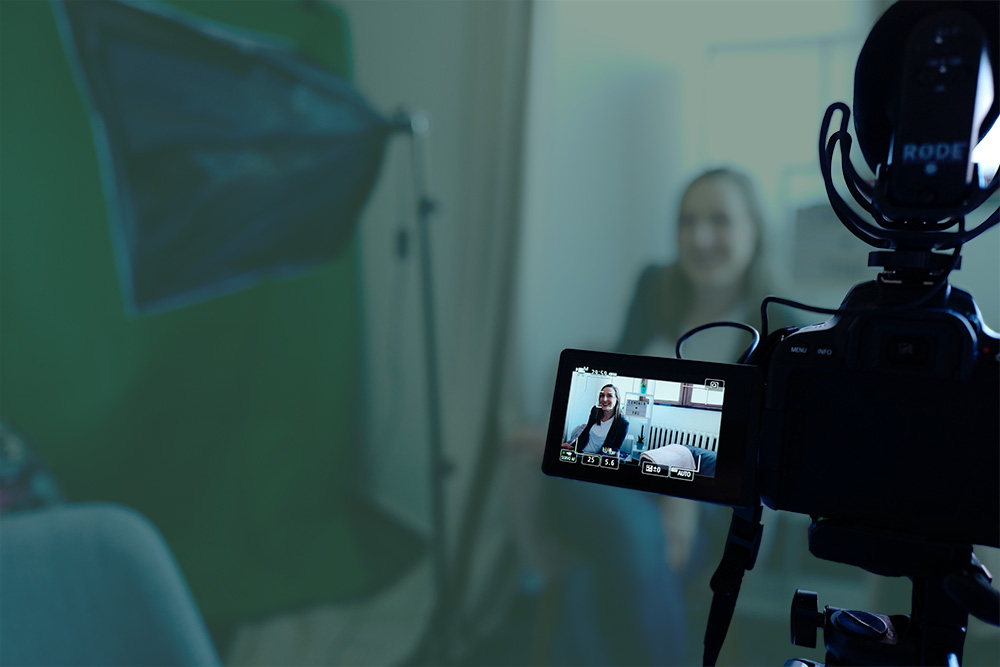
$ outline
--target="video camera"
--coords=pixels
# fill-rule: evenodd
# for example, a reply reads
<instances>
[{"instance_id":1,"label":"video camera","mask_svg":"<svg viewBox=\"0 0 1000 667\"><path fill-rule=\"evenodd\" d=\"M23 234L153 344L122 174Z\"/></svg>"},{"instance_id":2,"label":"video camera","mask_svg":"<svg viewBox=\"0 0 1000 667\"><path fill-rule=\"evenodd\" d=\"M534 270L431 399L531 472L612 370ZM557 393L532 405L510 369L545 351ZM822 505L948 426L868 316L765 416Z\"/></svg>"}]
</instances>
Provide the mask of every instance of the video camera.
<instances>
[{"instance_id":1,"label":"video camera","mask_svg":"<svg viewBox=\"0 0 1000 667\"><path fill-rule=\"evenodd\" d=\"M860 148L876 179L869 183L858 174L850 159L849 108L833 103L823 119L819 142L820 164L830 202L842 224L872 247L868 264L884 269L875 280L854 285L838 309L824 310L769 296L761 305L763 330L736 365L681 360L682 339L675 360L572 350L561 355L542 469L547 474L734 506L734 518L722 563L711 583L715 596L706 639L706 664L714 664L733 610L744 570L752 568L760 538L760 505L811 516L810 550L819 557L914 580L914 618L814 610L815 594L796 595L792 613L793 640L808 646L818 627L826 628L827 660L841 664L922 664L960 660L968 612L994 624L1000 623L1000 598L970 548L974 544L1000 547L1000 338L984 324L972 295L948 284L949 273L959 268L961 246L999 222L1000 207L970 230L964 220L997 191L1000 177L982 173L972 153L998 118L998 83L998 2L900 2L890 7L872 29L857 62L854 96L855 126ZM618 388L629 435L595 452L580 448L572 427L586 422L597 391L608 383ZM768 306L773 303L829 314L827 322L767 332ZM858 207L848 206L833 181L833 162L839 155L845 186ZM832 118L840 113L840 128L830 134Z\"/></svg>"}]
</instances>

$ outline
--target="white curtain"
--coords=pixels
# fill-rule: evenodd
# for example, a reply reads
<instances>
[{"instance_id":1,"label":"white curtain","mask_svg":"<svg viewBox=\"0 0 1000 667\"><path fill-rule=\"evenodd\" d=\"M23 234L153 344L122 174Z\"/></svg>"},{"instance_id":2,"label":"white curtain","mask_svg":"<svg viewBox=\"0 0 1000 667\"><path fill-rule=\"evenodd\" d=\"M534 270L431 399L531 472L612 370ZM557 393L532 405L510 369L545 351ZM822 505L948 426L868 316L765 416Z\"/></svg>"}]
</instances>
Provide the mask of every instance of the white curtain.
<instances>
[{"instance_id":1,"label":"white curtain","mask_svg":"<svg viewBox=\"0 0 1000 667\"><path fill-rule=\"evenodd\" d=\"M520 226L522 149L528 51L532 2L440 2L417 0L409 2L342 2L351 24L356 84L375 106L388 113L400 105L427 113L431 124L429 139L430 193L439 205L429 224L444 451L452 471L445 479L445 521L451 577L460 585L464 605L476 596L495 545L482 549L480 502L493 485L491 457L500 443L497 409L501 401L511 325L511 304ZM360 225L366 338L366 377L360 379L367 433L361 457L367 488L382 507L431 535L427 378L419 249L416 229L409 140L399 138L391 145L382 177Z\"/></svg>"}]
</instances>

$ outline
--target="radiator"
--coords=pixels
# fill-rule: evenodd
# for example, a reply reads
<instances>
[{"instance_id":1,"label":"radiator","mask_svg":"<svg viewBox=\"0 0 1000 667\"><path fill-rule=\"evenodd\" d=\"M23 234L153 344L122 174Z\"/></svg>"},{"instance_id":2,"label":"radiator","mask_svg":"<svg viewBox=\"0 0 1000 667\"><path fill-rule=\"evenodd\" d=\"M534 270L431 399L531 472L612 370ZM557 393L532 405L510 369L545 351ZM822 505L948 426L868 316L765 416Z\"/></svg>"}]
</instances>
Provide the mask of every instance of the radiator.
<instances>
[{"instance_id":1,"label":"radiator","mask_svg":"<svg viewBox=\"0 0 1000 667\"><path fill-rule=\"evenodd\" d=\"M716 452L718 443L718 434L694 431L672 427L658 426L651 426L648 435L646 450L656 449L671 444L682 444Z\"/></svg>"}]
</instances>

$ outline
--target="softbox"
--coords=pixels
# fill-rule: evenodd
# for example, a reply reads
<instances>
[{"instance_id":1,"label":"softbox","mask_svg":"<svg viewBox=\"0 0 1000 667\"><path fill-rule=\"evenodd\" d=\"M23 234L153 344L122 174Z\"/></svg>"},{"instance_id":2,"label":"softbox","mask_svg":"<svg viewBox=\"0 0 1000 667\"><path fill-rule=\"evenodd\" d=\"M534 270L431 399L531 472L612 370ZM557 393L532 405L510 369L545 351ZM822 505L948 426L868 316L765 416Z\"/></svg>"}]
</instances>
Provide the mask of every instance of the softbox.
<instances>
[{"instance_id":1,"label":"softbox","mask_svg":"<svg viewBox=\"0 0 1000 667\"><path fill-rule=\"evenodd\" d=\"M246 288L265 278L294 275L335 257L346 246L381 165L387 138L397 126L374 111L344 78L285 48L276 38L225 26L158 3L120 0L52 0L62 38L89 108L105 191L120 280L127 311L138 315L176 308Z\"/></svg>"}]
</instances>

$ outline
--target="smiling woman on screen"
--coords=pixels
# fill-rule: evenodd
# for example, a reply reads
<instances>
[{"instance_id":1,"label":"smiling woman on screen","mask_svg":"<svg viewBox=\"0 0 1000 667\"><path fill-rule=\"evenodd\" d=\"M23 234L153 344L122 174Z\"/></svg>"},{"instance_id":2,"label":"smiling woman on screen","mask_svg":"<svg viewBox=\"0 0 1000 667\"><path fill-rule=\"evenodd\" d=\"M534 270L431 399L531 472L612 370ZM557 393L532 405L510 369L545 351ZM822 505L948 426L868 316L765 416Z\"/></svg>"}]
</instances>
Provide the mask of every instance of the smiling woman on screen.
<instances>
[{"instance_id":1,"label":"smiling woman on screen","mask_svg":"<svg viewBox=\"0 0 1000 667\"><path fill-rule=\"evenodd\" d=\"M585 454L595 454L599 453L607 455L619 453L630 425L622 413L621 403L617 387L610 383L603 386L599 393L596 406L592 408L587 424L578 426L574 431L569 442L563 444L563 448L574 448L577 452Z\"/></svg>"}]
</instances>

